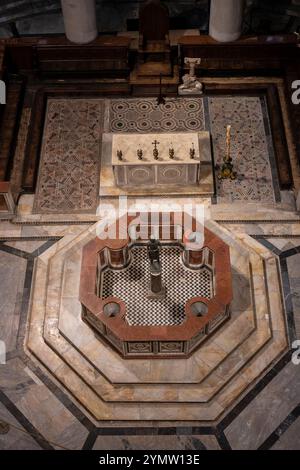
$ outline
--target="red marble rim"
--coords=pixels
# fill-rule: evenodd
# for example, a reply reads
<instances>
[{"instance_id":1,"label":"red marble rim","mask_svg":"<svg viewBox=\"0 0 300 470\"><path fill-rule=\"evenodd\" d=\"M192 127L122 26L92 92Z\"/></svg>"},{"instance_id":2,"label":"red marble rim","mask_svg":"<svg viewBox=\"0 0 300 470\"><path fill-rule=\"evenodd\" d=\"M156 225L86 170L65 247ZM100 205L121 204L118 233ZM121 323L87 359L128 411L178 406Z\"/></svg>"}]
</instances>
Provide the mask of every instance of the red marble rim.
<instances>
[{"instance_id":1,"label":"red marble rim","mask_svg":"<svg viewBox=\"0 0 300 470\"><path fill-rule=\"evenodd\" d=\"M204 244L202 249L207 248L214 254L214 295L212 299L197 297L192 298L187 301L185 307L186 318L182 324L171 326L132 326L127 324L125 320L126 310L126 300L113 297L103 299L97 296L96 290L97 280L97 273L99 265L99 254L104 248L115 253L123 251L131 241L129 235L119 239L104 239L96 237L83 247L79 298L82 305L122 341L149 341L165 340L169 341L188 340L193 337L220 314L224 312L232 300L232 282L229 247L216 235L204 226ZM115 226L117 234L126 228L138 217L125 215L117 221ZM191 308L193 302L203 302L208 306L208 312L204 316L196 317ZM115 317L109 317L103 313L104 306L111 302L116 302L120 307L120 311ZM174 222L178 226L177 213L176 220L171 213L170 222L170 240L179 240L174 238ZM163 214L159 214L159 227L163 225ZM193 230L196 230L196 222L193 218ZM184 233L182 239L178 241L183 241Z\"/></svg>"}]
</instances>

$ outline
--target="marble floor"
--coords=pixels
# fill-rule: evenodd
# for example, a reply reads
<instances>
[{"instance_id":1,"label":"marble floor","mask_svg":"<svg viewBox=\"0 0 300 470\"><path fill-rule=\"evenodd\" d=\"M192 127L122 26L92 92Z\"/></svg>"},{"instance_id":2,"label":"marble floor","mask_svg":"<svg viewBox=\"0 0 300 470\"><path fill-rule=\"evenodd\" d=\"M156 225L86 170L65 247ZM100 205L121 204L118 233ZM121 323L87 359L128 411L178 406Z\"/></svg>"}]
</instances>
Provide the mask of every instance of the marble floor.
<instances>
[{"instance_id":1,"label":"marble floor","mask_svg":"<svg viewBox=\"0 0 300 470\"><path fill-rule=\"evenodd\" d=\"M144 133L164 132L168 133L210 130L212 137L214 158L217 165L222 163L225 152L226 125L230 122L232 126L232 155L238 176L235 182L223 181L217 183L217 197L219 202L229 203L235 201L260 202L270 204L281 202L282 196L279 187L267 108L264 96L242 96L216 96L200 98L185 98L169 99L165 105L157 107L154 99L147 98L121 99L49 99L47 108L38 184L33 211L37 213L87 213L96 210L98 199L97 190L99 179L102 143L102 134L139 132Z\"/></svg>"},{"instance_id":2,"label":"marble floor","mask_svg":"<svg viewBox=\"0 0 300 470\"><path fill-rule=\"evenodd\" d=\"M200 99L170 100L165 110L157 109L151 99L74 100L70 99L49 99L36 195L24 195L20 198L15 219L0 221L0 347L5 344L6 356L0 360L0 449L160 449L222 450L229 449L300 449L300 366L292 363L293 343L300 336L300 215L295 210L292 193L279 191L265 103L262 97L236 97L234 103L225 96ZM234 298L231 319L218 330L213 340L206 342L189 360L143 361L125 361L98 340L81 320L76 289L80 262L80 247L93 232L102 215L103 201L99 199L99 172L101 161L101 137L103 132L154 132L158 128L166 132L211 130L216 161L220 163L223 153L223 136L228 119L234 122L233 147L240 173L239 181L219 185L216 199L196 197L177 197L174 201L182 208L186 203L203 205L207 223L230 243L234 281ZM147 207L158 199L145 196L131 201L143 203ZM61 299L69 301L72 308L65 308ZM18 146L19 158L24 150L20 142ZM167 206L173 199L164 198Z\"/></svg>"},{"instance_id":3,"label":"marble floor","mask_svg":"<svg viewBox=\"0 0 300 470\"><path fill-rule=\"evenodd\" d=\"M82 234L88 225L77 220L74 224L65 225L63 221L54 225L0 222L1 297L6 301L1 306L1 338L5 339L7 346L7 365L0 365L0 420L3 431L0 435L0 449L29 449L165 449L299 449L299 407L300 367L291 363L291 351L287 351L274 361L269 367L219 420L212 424L200 422L170 421L140 423L131 421L101 422L95 420L43 366L23 348L33 275L33 267L35 260L55 246L60 239L71 239ZM235 233L248 234L265 248L272 251L279 259L290 343L300 336L299 290L300 228L300 216L282 212L280 222L271 221L273 214L271 210L265 220L244 217L240 212L238 221L228 217L221 225ZM221 222L216 205L212 216ZM8 430L3 423L8 423Z\"/></svg>"}]
</instances>

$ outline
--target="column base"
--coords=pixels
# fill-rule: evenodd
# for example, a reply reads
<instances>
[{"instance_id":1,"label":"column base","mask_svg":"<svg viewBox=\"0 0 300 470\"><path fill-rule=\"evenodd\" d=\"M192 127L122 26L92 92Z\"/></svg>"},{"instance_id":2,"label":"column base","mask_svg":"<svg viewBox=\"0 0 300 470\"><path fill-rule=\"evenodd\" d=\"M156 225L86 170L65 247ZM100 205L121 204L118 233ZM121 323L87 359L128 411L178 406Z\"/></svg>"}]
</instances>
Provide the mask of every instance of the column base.
<instances>
[{"instance_id":1,"label":"column base","mask_svg":"<svg viewBox=\"0 0 300 470\"><path fill-rule=\"evenodd\" d=\"M160 299L164 298L166 294L166 289L164 285L159 293L155 293L150 290L148 291L147 298L152 299Z\"/></svg>"},{"instance_id":2,"label":"column base","mask_svg":"<svg viewBox=\"0 0 300 470\"><path fill-rule=\"evenodd\" d=\"M71 36L66 34L67 39L71 42L75 44L87 44L93 41L97 38L98 34L98 32L97 31L93 31L89 33L84 33L80 34L76 33L76 37Z\"/></svg>"},{"instance_id":3,"label":"column base","mask_svg":"<svg viewBox=\"0 0 300 470\"><path fill-rule=\"evenodd\" d=\"M209 31L209 35L214 39L219 42L231 42L235 41L239 39L241 35L241 32L232 33L228 33L220 32L215 29L212 27L210 27Z\"/></svg>"}]
</instances>

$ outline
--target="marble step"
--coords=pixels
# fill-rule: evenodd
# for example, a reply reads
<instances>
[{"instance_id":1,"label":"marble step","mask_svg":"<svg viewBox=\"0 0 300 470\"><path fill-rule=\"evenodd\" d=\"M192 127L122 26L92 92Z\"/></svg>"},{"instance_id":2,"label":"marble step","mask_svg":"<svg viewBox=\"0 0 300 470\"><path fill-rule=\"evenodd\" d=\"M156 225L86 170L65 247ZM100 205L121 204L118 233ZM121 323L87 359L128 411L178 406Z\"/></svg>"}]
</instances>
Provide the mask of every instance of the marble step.
<instances>
[{"instance_id":1,"label":"marble step","mask_svg":"<svg viewBox=\"0 0 300 470\"><path fill-rule=\"evenodd\" d=\"M74 351L65 348L65 351L63 348L64 360L67 360L68 356L72 356L74 355ZM223 345L226 345L227 348L231 347L230 346L230 339L227 334L227 338L223 340ZM80 369L84 371L86 374L89 369L89 365L91 365L85 363ZM56 338L57 343L56 347L62 342L62 338ZM79 365L78 363L79 359L77 358L76 366L76 370L79 370ZM53 324L50 328L49 339L51 342L51 329L53 326ZM124 394L127 398L128 394L128 393L127 389L126 388ZM258 288L259 288L261 283L261 279L257 279L257 280L259 284ZM72 320L68 319L66 324L70 324ZM123 361L123 363L125 367L128 362L129 361ZM231 365L231 371L235 372L232 366L232 362ZM209 378L210 382L213 382L213 379ZM258 345L257 341L255 341L255 345ZM183 364L183 361L179 361L179 363ZM169 363L165 361L166 366ZM155 360L155 364L159 363ZM105 391L109 393L109 390L105 390ZM80 335L81 337L86 335L84 334L85 335ZM54 334L52 339L55 338ZM138 361L134 361L138 363L140 362ZM228 374L226 378L228 379ZM199 354L200 356L201 358L201 354ZM74 358L73 356L73 360L74 362ZM152 361L148 361L148 363L150 362ZM149 388L148 386L148 390L149 392ZM198 393L198 397L199 399L199 395ZM121 398L119 395L119 399ZM236 356L238 357L237 353ZM224 365L223 368L224 370ZM170 394L172 393L171 391Z\"/></svg>"}]
</instances>

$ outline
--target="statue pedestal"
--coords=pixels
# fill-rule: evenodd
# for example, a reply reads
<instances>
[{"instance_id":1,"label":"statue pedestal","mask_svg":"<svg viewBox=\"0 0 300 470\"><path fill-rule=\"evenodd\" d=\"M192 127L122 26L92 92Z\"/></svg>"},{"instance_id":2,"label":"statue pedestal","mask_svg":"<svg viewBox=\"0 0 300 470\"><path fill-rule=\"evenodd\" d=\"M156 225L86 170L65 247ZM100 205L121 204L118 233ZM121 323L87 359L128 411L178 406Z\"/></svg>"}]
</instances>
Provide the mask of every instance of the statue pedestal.
<instances>
[{"instance_id":1,"label":"statue pedestal","mask_svg":"<svg viewBox=\"0 0 300 470\"><path fill-rule=\"evenodd\" d=\"M165 298L166 294L166 290L164 286L162 286L162 289L158 292L152 292L150 289L147 295L147 298L150 299L160 299Z\"/></svg>"},{"instance_id":2,"label":"statue pedestal","mask_svg":"<svg viewBox=\"0 0 300 470\"><path fill-rule=\"evenodd\" d=\"M189 66L189 73L182 76L183 84L179 85L178 90L178 95L203 95L203 86L201 82L196 78L195 72L196 66L200 66L201 62L201 58L195 58L185 57L184 63Z\"/></svg>"},{"instance_id":3,"label":"statue pedestal","mask_svg":"<svg viewBox=\"0 0 300 470\"><path fill-rule=\"evenodd\" d=\"M193 95L202 95L203 93L203 91L199 88L180 88L181 86L181 84L178 88L178 95L182 96ZM198 83L200 83L199 81Z\"/></svg>"},{"instance_id":4,"label":"statue pedestal","mask_svg":"<svg viewBox=\"0 0 300 470\"><path fill-rule=\"evenodd\" d=\"M156 262L150 265L150 289L147 296L150 299L160 299L165 297L166 290L165 287L162 282L162 275L161 264L158 262Z\"/></svg>"}]
</instances>

